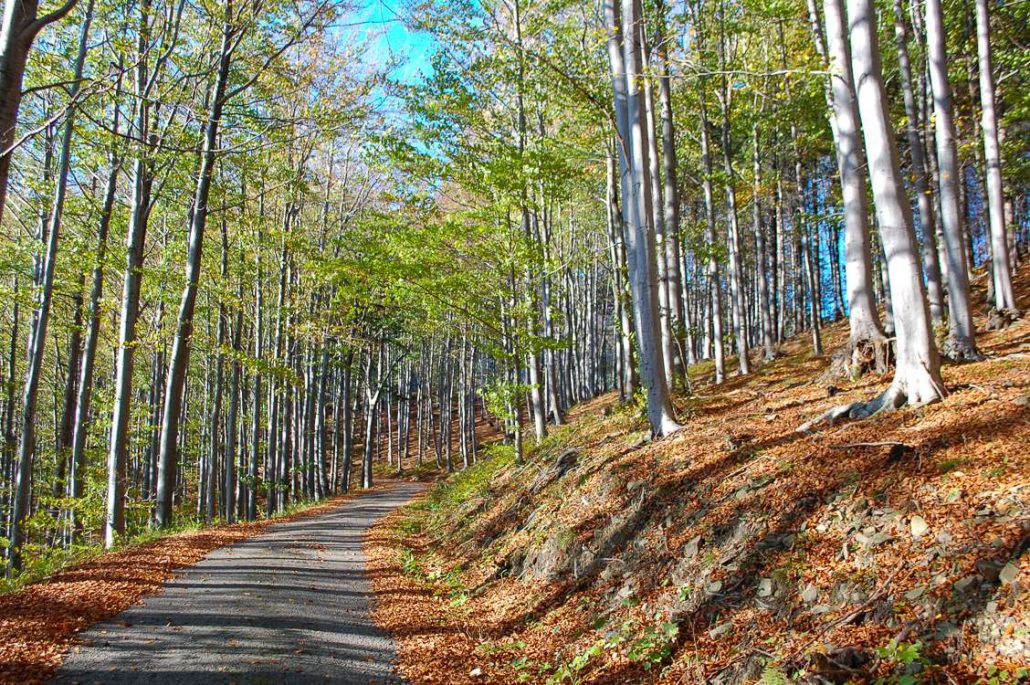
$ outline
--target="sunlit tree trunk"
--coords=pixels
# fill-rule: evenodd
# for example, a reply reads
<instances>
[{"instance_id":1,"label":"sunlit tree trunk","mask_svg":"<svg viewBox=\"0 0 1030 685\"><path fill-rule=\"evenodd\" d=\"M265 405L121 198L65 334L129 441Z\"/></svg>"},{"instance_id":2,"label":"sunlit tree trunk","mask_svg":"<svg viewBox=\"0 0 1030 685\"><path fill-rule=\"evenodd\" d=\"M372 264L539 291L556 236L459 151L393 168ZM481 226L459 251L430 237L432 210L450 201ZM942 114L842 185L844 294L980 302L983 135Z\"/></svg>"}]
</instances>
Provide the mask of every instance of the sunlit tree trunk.
<instances>
[{"instance_id":1,"label":"sunlit tree trunk","mask_svg":"<svg viewBox=\"0 0 1030 685\"><path fill-rule=\"evenodd\" d=\"M760 198L762 193L760 139L757 121L752 126L753 176L753 195L752 199L753 227L757 247L756 264L757 297L758 301L761 336L765 360L771 360L776 356L771 307L767 277L767 251Z\"/></svg>"},{"instance_id":2,"label":"sunlit tree trunk","mask_svg":"<svg viewBox=\"0 0 1030 685\"><path fill-rule=\"evenodd\" d=\"M742 246L739 229L734 170L732 160L730 121L732 92L727 75L725 26L720 25L720 32L718 48L721 85L718 97L722 119L720 130L723 167L727 208L726 213L727 217L728 269L731 304L731 317L738 360L738 374L743 375L750 373L746 325L741 250ZM723 4L720 9L720 22L725 21L721 14L726 10Z\"/></svg>"},{"instance_id":3,"label":"sunlit tree trunk","mask_svg":"<svg viewBox=\"0 0 1030 685\"><path fill-rule=\"evenodd\" d=\"M936 213L931 189L927 180L927 166L924 142L920 129L920 121L913 86L913 80L908 48L909 38L901 0L894 0L895 33L903 98L906 116L906 129L912 166L912 181L917 197L922 243L923 270L926 281L928 302L932 321L935 326L943 322L944 316L942 277L936 235Z\"/></svg>"},{"instance_id":4,"label":"sunlit tree trunk","mask_svg":"<svg viewBox=\"0 0 1030 685\"><path fill-rule=\"evenodd\" d=\"M218 135L229 77L233 32L230 23L232 3L226 2L218 66L211 96L210 109L204 129L204 139L190 224L186 282L181 301L168 369L158 465L158 478L154 517L157 527L164 528L171 524L174 492L176 483L177 447L184 388L193 329L193 317L200 274L203 240L208 214L208 202L217 155Z\"/></svg>"},{"instance_id":5,"label":"sunlit tree trunk","mask_svg":"<svg viewBox=\"0 0 1030 685\"><path fill-rule=\"evenodd\" d=\"M883 83L874 9L871 0L847 0L856 91L880 235L886 254L896 331L896 372L890 388L879 398L862 409L861 415L906 404L918 405L941 399L943 392L938 353L934 343L930 318L924 290L910 204L905 194L892 124L889 117Z\"/></svg>"},{"instance_id":6,"label":"sunlit tree trunk","mask_svg":"<svg viewBox=\"0 0 1030 685\"><path fill-rule=\"evenodd\" d=\"M640 91L641 54L639 47L641 14L639 0L622 0L622 18L614 0L605 0L605 13L608 35L608 50L612 73L617 126L620 140L619 153L622 164L624 208L627 220L627 251L633 297L634 319L638 346L641 381L647 392L647 413L654 435L667 435L679 427L674 418L665 377L661 345L657 294L658 284L653 233L648 224L652 213L647 157L647 132Z\"/></svg>"},{"instance_id":7,"label":"sunlit tree trunk","mask_svg":"<svg viewBox=\"0 0 1030 685\"><path fill-rule=\"evenodd\" d=\"M969 294L969 287L965 246L965 230L959 199L959 185L961 181L961 171L956 148L956 131L953 116L952 93L947 73L948 66L943 17L940 0L926 0L926 34L930 79L933 93L936 147L937 151L939 194L941 206L944 239L948 261L948 282L949 334L943 350L948 356L957 359L981 359L976 348Z\"/></svg>"},{"instance_id":8,"label":"sunlit tree trunk","mask_svg":"<svg viewBox=\"0 0 1030 685\"><path fill-rule=\"evenodd\" d=\"M659 322L660 326L664 373L668 387L674 386L677 365L670 294L675 288L671 279L666 256L671 240L666 227L660 162L658 148L658 132L655 112L652 78L648 75L642 78L642 101L647 131L647 156L651 199L651 222L654 227L658 286ZM642 70L646 71L649 67L650 51L643 22L639 24L639 42Z\"/></svg>"},{"instance_id":9,"label":"sunlit tree trunk","mask_svg":"<svg viewBox=\"0 0 1030 685\"><path fill-rule=\"evenodd\" d=\"M141 282L144 257L143 253L151 210L154 178L153 163L147 150L141 147L133 164L133 184L129 226L126 238L126 260L120 314L119 340L116 352L114 394L107 467L108 473L107 500L104 540L106 548L113 547L119 534L124 531L125 478L132 396L132 385ZM155 64L153 72L149 69L150 0L140 2L135 77L136 107L134 133L141 141L152 143L149 96L150 89L155 82L160 63ZM147 472L147 497L153 485L153 472ZM155 398L159 391L154 387Z\"/></svg>"},{"instance_id":10,"label":"sunlit tree trunk","mask_svg":"<svg viewBox=\"0 0 1030 685\"><path fill-rule=\"evenodd\" d=\"M71 144L76 118L70 113L64 123L47 238L46 251L42 267L39 298L35 312L35 325L31 333L22 401L21 435L18 447L10 537L10 569L19 571L21 563L21 547L24 541L23 520L28 516L30 507L30 486L35 448L36 413L39 387L46 347L47 331L53 301L57 254L71 163ZM0 37L0 95L6 99L0 106L0 143L5 145L0 162L0 215L2 210L10 158L5 141L11 137L17 116L17 103L21 94L11 89L20 88L24 63L32 38L41 26L55 19L41 18L43 24L36 26L36 3L10 0L5 5L4 21ZM73 99L78 93L88 48L89 29L93 18L92 1L87 7L81 30L71 93ZM13 109L6 97L14 100Z\"/></svg>"},{"instance_id":11,"label":"sunlit tree trunk","mask_svg":"<svg viewBox=\"0 0 1030 685\"><path fill-rule=\"evenodd\" d=\"M993 281L994 307L999 310L1017 311L1010 270L1011 264L1006 233L1005 211L1002 184L1001 162L990 39L989 14L987 0L976 0L976 18L980 95L982 114L982 129L986 168L987 206L989 215L992 256L991 271Z\"/></svg>"},{"instance_id":12,"label":"sunlit tree trunk","mask_svg":"<svg viewBox=\"0 0 1030 685\"><path fill-rule=\"evenodd\" d=\"M705 246L708 254L706 259L711 301L709 308L711 325L716 385L725 381L725 356L723 336L723 307L719 265L716 249L716 221L712 181L713 167L710 149L709 128L706 107L704 83L700 87L700 136L703 171L702 187L704 196L706 214L705 233Z\"/></svg>"},{"instance_id":13,"label":"sunlit tree trunk","mask_svg":"<svg viewBox=\"0 0 1030 685\"><path fill-rule=\"evenodd\" d=\"M668 284L668 301L674 337L677 344L677 358L683 365L682 373L686 373L686 366L690 361L690 355L687 351L684 305L681 295L680 197L678 184L675 127L672 108L671 81L669 67L664 0L658 0L657 5L657 43L655 51L657 58L659 100L661 119L662 155L664 187L664 221L665 227L664 254L658 256L665 259Z\"/></svg>"},{"instance_id":14,"label":"sunlit tree trunk","mask_svg":"<svg viewBox=\"0 0 1030 685\"><path fill-rule=\"evenodd\" d=\"M858 111L855 101L851 60L841 0L824 0L824 12L833 109L836 132L836 152L841 181L845 230L845 266L849 312L849 358L854 359L859 347L869 344L882 347L886 340L876 310L873 288L868 209L866 202L866 161L862 146Z\"/></svg>"}]
</instances>

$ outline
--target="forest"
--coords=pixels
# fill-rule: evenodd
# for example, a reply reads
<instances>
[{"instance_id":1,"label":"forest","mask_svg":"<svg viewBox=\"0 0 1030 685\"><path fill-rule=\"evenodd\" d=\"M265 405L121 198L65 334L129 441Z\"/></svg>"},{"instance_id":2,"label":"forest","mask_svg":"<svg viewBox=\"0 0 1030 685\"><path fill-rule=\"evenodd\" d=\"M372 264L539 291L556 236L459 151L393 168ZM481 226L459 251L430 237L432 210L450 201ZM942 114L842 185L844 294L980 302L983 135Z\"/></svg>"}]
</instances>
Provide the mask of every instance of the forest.
<instances>
[{"instance_id":1,"label":"forest","mask_svg":"<svg viewBox=\"0 0 1030 685\"><path fill-rule=\"evenodd\" d=\"M406 495L354 530L370 587L360 612L389 645L370 657L408 682L743 682L1012 683L1030 681L1030 389L1030 279L1030 3L1012 0L5 0L0 43L0 507L0 682L48 682L79 631L117 616L209 553L307 521L346 521L390 492ZM130 591L109 578L161 556ZM345 669L326 671L325 682L369 682ZM96 656L91 682L138 682L102 677L106 657ZM222 682L199 666L191 679L166 682ZM53 598L84 592L84 606Z\"/></svg>"}]
</instances>

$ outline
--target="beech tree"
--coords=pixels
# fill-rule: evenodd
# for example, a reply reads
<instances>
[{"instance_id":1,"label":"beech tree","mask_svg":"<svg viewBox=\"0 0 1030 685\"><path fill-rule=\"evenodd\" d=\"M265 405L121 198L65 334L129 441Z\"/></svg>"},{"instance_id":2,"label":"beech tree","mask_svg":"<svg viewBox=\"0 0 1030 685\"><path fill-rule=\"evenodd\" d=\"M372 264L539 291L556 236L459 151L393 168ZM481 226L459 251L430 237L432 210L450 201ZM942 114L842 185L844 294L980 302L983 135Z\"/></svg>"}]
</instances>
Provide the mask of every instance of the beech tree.
<instances>
[{"instance_id":1,"label":"beech tree","mask_svg":"<svg viewBox=\"0 0 1030 685\"><path fill-rule=\"evenodd\" d=\"M640 377L647 394L647 411L653 435L666 435L678 429L672 410L662 354L658 312L658 281L653 227L648 225L652 215L652 201L648 162L648 131L646 127L639 78L641 71L641 14L639 0L623 0L621 9L613 0L605 0L605 15L608 32L608 50L612 77L622 191L626 224L626 239L636 338L639 348Z\"/></svg>"},{"instance_id":2,"label":"beech tree","mask_svg":"<svg viewBox=\"0 0 1030 685\"><path fill-rule=\"evenodd\" d=\"M911 207L905 195L893 126L888 115L874 11L870 0L849 0L847 5L856 91L880 236L886 253L891 293L891 304L896 332L896 370L890 387L877 399L848 407L848 414L858 417L908 404L917 406L942 399L944 391L940 371L940 362L934 339L918 256Z\"/></svg>"},{"instance_id":3,"label":"beech tree","mask_svg":"<svg viewBox=\"0 0 1030 685\"><path fill-rule=\"evenodd\" d=\"M990 242L992 254L991 271L994 298L993 305L1000 312L1006 312L1011 316L1018 316L1018 310L1013 292L1002 186L1002 178L995 91L991 56L989 10L986 0L976 0L977 49L979 68L979 85L982 113L981 125L986 165L987 204L990 226Z\"/></svg>"},{"instance_id":4,"label":"beech tree","mask_svg":"<svg viewBox=\"0 0 1030 685\"><path fill-rule=\"evenodd\" d=\"M926 0L926 37L928 48L928 67L933 95L934 126L938 165L938 180L944 239L948 261L948 287L949 335L943 349L948 356L958 359L976 359L981 357L976 349L969 293L969 283L965 251L965 228L959 204L960 166L958 161L951 86L948 77L948 61L940 0Z\"/></svg>"},{"instance_id":5,"label":"beech tree","mask_svg":"<svg viewBox=\"0 0 1030 685\"><path fill-rule=\"evenodd\" d=\"M862 147L858 108L856 103L850 48L842 3L838 0L824 0L827 52L829 58L833 129L842 194L845 231L845 264L849 313L849 350L845 353L853 374L867 364L866 356L870 356L881 373L887 369L886 341L875 306L868 215L866 199L866 158Z\"/></svg>"}]
</instances>

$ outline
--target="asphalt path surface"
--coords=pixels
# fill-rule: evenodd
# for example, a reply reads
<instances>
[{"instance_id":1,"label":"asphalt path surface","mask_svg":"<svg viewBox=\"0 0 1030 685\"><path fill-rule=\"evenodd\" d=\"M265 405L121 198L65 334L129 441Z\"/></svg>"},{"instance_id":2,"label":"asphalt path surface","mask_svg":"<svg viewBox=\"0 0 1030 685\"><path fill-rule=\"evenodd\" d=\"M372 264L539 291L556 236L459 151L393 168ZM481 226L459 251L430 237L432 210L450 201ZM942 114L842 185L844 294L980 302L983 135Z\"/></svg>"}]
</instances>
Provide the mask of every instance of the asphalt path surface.
<instances>
[{"instance_id":1,"label":"asphalt path surface","mask_svg":"<svg viewBox=\"0 0 1030 685\"><path fill-rule=\"evenodd\" d=\"M401 484L347 501L328 513L273 525L265 533L215 551L165 584L165 589L108 621L81 633L82 644L74 646L52 682L64 685L193 684L237 685L290 684L380 684L404 682L394 673L395 643L371 621L370 610L373 595L362 549L364 534L371 525L421 491L417 484Z\"/></svg>"}]
</instances>

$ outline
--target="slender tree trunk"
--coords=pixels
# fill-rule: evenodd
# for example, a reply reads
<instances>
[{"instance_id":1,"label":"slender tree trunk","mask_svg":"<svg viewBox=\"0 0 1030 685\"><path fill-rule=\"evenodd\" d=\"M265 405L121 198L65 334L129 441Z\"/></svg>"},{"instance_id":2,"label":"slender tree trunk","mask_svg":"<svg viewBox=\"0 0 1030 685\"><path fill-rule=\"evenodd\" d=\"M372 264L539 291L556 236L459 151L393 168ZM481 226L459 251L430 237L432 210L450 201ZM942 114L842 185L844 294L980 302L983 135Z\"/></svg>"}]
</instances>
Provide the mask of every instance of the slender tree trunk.
<instances>
[{"instance_id":1,"label":"slender tree trunk","mask_svg":"<svg viewBox=\"0 0 1030 685\"><path fill-rule=\"evenodd\" d=\"M723 307L719 265L715 246L716 240L716 220L712 182L713 170L708 129L707 107L704 82L700 86L700 137L704 174L702 182L706 213L705 238L707 256L707 273L711 291L710 316L715 367L715 383L719 384L725 381L725 359L723 325Z\"/></svg>"},{"instance_id":2,"label":"slender tree trunk","mask_svg":"<svg viewBox=\"0 0 1030 685\"><path fill-rule=\"evenodd\" d=\"M767 361L774 359L776 354L767 277L766 259L767 253L764 228L762 224L762 212L760 199L762 190L761 179L760 139L757 121L752 126L753 172L753 195L752 199L753 219L753 228L756 241L756 271L755 276L757 283L760 324L764 356Z\"/></svg>"},{"instance_id":3,"label":"slender tree trunk","mask_svg":"<svg viewBox=\"0 0 1030 685\"><path fill-rule=\"evenodd\" d=\"M124 532L125 478L132 396L132 382L145 241L152 206L153 168L146 149L140 149L134 162L132 200L129 226L126 239L126 267L124 275L120 317L119 341L116 353L114 395L108 462L107 506L104 538L107 549L114 547L118 535ZM144 0L140 5L140 12L137 49L137 63L135 71L137 107L135 119L135 134L142 140L153 144L154 140L150 133L150 110L148 98L148 87L156 75L149 73L147 55L149 51L148 37L150 26L150 0ZM148 478L147 496L153 484L152 478Z\"/></svg>"},{"instance_id":4,"label":"slender tree trunk","mask_svg":"<svg viewBox=\"0 0 1030 685\"><path fill-rule=\"evenodd\" d=\"M664 220L665 226L664 255L668 285L668 303L674 336L677 346L678 358L683 365L683 374L690 361L690 355L685 349L686 327L684 323L684 304L681 297L680 206L674 121L673 116L666 30L666 9L663 0L657 0L657 15L656 54L658 58L658 86L662 133L662 158L664 177Z\"/></svg>"},{"instance_id":5,"label":"slender tree trunk","mask_svg":"<svg viewBox=\"0 0 1030 685\"><path fill-rule=\"evenodd\" d=\"M46 253L42 268L41 291L29 348L22 402L21 436L19 444L10 537L10 567L13 572L21 569L21 546L24 541L23 521L29 514L30 484L35 446L35 430L38 392L46 346L47 331L52 304L58 245L71 160L71 142L76 119L70 112L66 117L62 133L60 156L48 231ZM0 144L5 145L0 157L0 216L3 208L10 160L7 140L12 138L20 95L21 78L29 46L38 28L34 26L36 10L35 2L6 2L0 38L0 91L5 99L0 106ZM91 2L82 25L71 93L73 98L78 94L88 48L88 37L93 15ZM24 19L33 22L26 27L19 23L20 12L26 12Z\"/></svg>"},{"instance_id":6,"label":"slender tree trunk","mask_svg":"<svg viewBox=\"0 0 1030 685\"><path fill-rule=\"evenodd\" d=\"M658 284L653 233L648 221L652 217L649 173L647 131L640 90L641 52L639 48L641 13L640 0L622 0L622 18L618 13L613 0L605 0L605 12L609 35L609 54L612 68L615 102L623 175L624 208L628 219L627 242L634 311L634 321L638 344L641 381L647 392L647 411L653 435L667 435L679 428L674 416L664 372L657 294ZM619 45L620 27L623 45Z\"/></svg>"},{"instance_id":7,"label":"slender tree trunk","mask_svg":"<svg viewBox=\"0 0 1030 685\"><path fill-rule=\"evenodd\" d=\"M866 161L862 146L858 111L854 94L854 82L842 0L824 0L824 13L830 73L833 111L836 133L836 158L841 180L845 230L845 265L849 319L849 347L847 352L851 373L861 368L862 347L872 345L880 362L878 372L887 372L881 349L887 342L876 311L874 297L868 209L866 199Z\"/></svg>"},{"instance_id":8,"label":"slender tree trunk","mask_svg":"<svg viewBox=\"0 0 1030 685\"><path fill-rule=\"evenodd\" d=\"M725 189L727 206L729 261L728 271L731 301L731 315L736 349L738 357L738 373L743 376L751 372L747 350L748 346L745 319L741 247L735 188L735 174L732 161L730 122L731 91L726 73L726 63L725 28L720 26L719 54L722 88L718 98L722 117L721 138L723 169L725 176ZM725 11L724 4L720 10L720 15Z\"/></svg>"},{"instance_id":9,"label":"slender tree trunk","mask_svg":"<svg viewBox=\"0 0 1030 685\"><path fill-rule=\"evenodd\" d=\"M262 453L261 447L262 405L263 400L261 367L254 369L252 382L253 406L251 429L251 460L250 469L251 493L248 499L248 520L257 520L257 469ZM257 284L257 298L255 303L254 348L254 358L260 361L263 357L263 300L261 286ZM274 510L274 478L270 471L273 467L266 455L264 474L266 482L266 511L269 517ZM259 265L257 279L260 284L261 274ZM271 435L267 442L272 443Z\"/></svg>"},{"instance_id":10,"label":"slender tree trunk","mask_svg":"<svg viewBox=\"0 0 1030 685\"><path fill-rule=\"evenodd\" d=\"M80 273L73 300L72 330L69 336L67 370L66 369L61 419L55 442L55 450L57 458L57 468L51 492L57 497L65 493L68 464L73 438L76 398L82 355L83 305L82 292L85 286L85 273Z\"/></svg>"},{"instance_id":11,"label":"slender tree trunk","mask_svg":"<svg viewBox=\"0 0 1030 685\"><path fill-rule=\"evenodd\" d=\"M791 124L791 135L793 146L795 170L796 216L794 227L798 242L798 268L803 272L804 284L808 294L808 315L814 354L819 355L824 353L821 337L821 302L818 286L818 252L812 241L809 224L813 222L808 221L805 205L805 193L801 159L796 124ZM798 296L802 301L804 300L799 287Z\"/></svg>"},{"instance_id":12,"label":"slender tree trunk","mask_svg":"<svg viewBox=\"0 0 1030 685\"><path fill-rule=\"evenodd\" d=\"M991 273L993 282L994 306L999 311L1004 310L1014 314L1018 313L1010 272L1011 264L1007 240L1000 153L990 39L988 0L976 0L976 18L980 95L982 114L982 128L986 167L987 207L989 215L992 256Z\"/></svg>"},{"instance_id":13,"label":"slender tree trunk","mask_svg":"<svg viewBox=\"0 0 1030 685\"><path fill-rule=\"evenodd\" d=\"M908 49L909 38L901 0L894 0L895 32L903 97L907 122L906 130L912 165L912 180L918 203L924 276L926 280L928 302L932 321L935 326L944 321L943 290L942 278L936 237L936 213L934 209L932 192L927 180L927 166L924 141L921 135L919 113L917 109Z\"/></svg>"},{"instance_id":14,"label":"slender tree trunk","mask_svg":"<svg viewBox=\"0 0 1030 685\"><path fill-rule=\"evenodd\" d=\"M658 150L658 132L654 110L653 79L645 74L643 78L642 102L647 132L647 159L651 199L651 223L654 227L658 292L659 324L661 335L663 366L667 386L672 387L677 376L677 364L670 298L670 291L674 289L671 282L666 257L669 239L665 222L661 168ZM650 51L643 22L638 27L641 68L645 73L649 66Z\"/></svg>"},{"instance_id":15,"label":"slender tree trunk","mask_svg":"<svg viewBox=\"0 0 1030 685\"><path fill-rule=\"evenodd\" d=\"M85 338L77 397L72 441L70 485L69 494L75 501L83 497L84 485L85 453L91 407L95 365L101 324L100 307L104 283L104 263L106 259L108 237L116 195L118 176L121 170L121 159L113 149L109 156L109 168L97 232L95 262L92 273ZM81 519L73 508L70 517L72 541L81 531ZM117 134L120 122L119 109L115 106L112 130Z\"/></svg>"},{"instance_id":16,"label":"slender tree trunk","mask_svg":"<svg viewBox=\"0 0 1030 685\"><path fill-rule=\"evenodd\" d=\"M329 488L327 474L326 443L326 426L325 422L327 389L327 384L329 372L329 340L324 340L322 346L319 362L316 390L314 423L315 459L315 474L316 500L328 496Z\"/></svg>"},{"instance_id":17,"label":"slender tree trunk","mask_svg":"<svg viewBox=\"0 0 1030 685\"><path fill-rule=\"evenodd\" d=\"M341 476L343 492L348 492L351 484L351 473L353 457L353 393L352 388L353 382L352 375L353 352L348 352L344 358L343 377L344 375L342 401L344 405L344 438ZM421 443L419 448L421 456Z\"/></svg>"},{"instance_id":18,"label":"slender tree trunk","mask_svg":"<svg viewBox=\"0 0 1030 685\"><path fill-rule=\"evenodd\" d=\"M231 2L226 2L219 63L206 125L190 226L186 281L182 297L167 376L165 407L162 422L156 501L154 515L156 526L163 528L171 524L177 461L177 445L184 388L193 329L193 317L200 272L204 233L208 215L208 200L217 156L218 134L229 76L233 30L230 24L232 15Z\"/></svg>"},{"instance_id":19,"label":"slender tree trunk","mask_svg":"<svg viewBox=\"0 0 1030 685\"><path fill-rule=\"evenodd\" d=\"M632 343L632 323L630 317L630 305L626 282L626 267L624 243L624 222L622 212L618 202L618 195L615 179L617 174L615 156L609 155L607 162L607 212L610 249L613 273L613 296L617 306L619 328L618 337L618 345L620 361L620 401L630 401L634 393L636 377Z\"/></svg>"},{"instance_id":20,"label":"slender tree trunk","mask_svg":"<svg viewBox=\"0 0 1030 685\"><path fill-rule=\"evenodd\" d=\"M945 44L945 31L940 0L926 0L926 32L930 78L934 100L935 134L938 161L939 189L944 237L948 261L948 282L949 334L943 350L948 356L957 359L982 359L976 348L969 294L969 287L965 248L965 229L958 196L961 170L956 149L956 132L953 117L952 94L947 74L948 65Z\"/></svg>"},{"instance_id":21,"label":"slender tree trunk","mask_svg":"<svg viewBox=\"0 0 1030 685\"><path fill-rule=\"evenodd\" d=\"M242 371L240 361L243 332L243 309L237 306L229 336L231 340L233 353L232 355L229 408L226 422L224 450L222 454L222 515L226 522L234 522L236 518L238 480L237 476L238 446L238 431L240 407L240 385ZM237 299L242 299L243 285L241 278L237 283Z\"/></svg>"}]
</instances>

